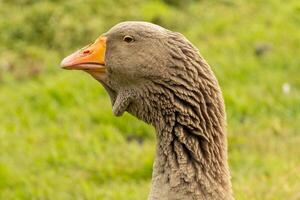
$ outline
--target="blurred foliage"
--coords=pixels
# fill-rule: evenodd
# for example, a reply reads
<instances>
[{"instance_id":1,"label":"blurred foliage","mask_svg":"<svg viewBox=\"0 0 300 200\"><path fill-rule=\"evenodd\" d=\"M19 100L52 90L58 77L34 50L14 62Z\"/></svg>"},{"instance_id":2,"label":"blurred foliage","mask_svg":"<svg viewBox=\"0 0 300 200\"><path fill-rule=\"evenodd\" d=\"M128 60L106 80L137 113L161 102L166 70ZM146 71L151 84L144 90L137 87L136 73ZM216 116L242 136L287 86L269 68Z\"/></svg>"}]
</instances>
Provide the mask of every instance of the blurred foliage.
<instances>
[{"instance_id":1,"label":"blurred foliage","mask_svg":"<svg viewBox=\"0 0 300 200\"><path fill-rule=\"evenodd\" d=\"M197 47L210 64L218 77L226 102L228 118L229 157L236 199L300 199L300 169L300 77L300 4L298 0L288 0L284 2L277 0L260 1L232 0L190 0L186 1L170 0L129 0L125 1L85 0L64 1L58 0L0 0L0 193L0 200L21 199L146 199L150 183L155 142L154 129L128 115L121 118L113 117L109 100L102 88L97 82L81 72L63 71L59 69L60 60L66 55L92 41L118 22L129 20L143 20L152 22L182 33Z\"/></svg>"}]
</instances>

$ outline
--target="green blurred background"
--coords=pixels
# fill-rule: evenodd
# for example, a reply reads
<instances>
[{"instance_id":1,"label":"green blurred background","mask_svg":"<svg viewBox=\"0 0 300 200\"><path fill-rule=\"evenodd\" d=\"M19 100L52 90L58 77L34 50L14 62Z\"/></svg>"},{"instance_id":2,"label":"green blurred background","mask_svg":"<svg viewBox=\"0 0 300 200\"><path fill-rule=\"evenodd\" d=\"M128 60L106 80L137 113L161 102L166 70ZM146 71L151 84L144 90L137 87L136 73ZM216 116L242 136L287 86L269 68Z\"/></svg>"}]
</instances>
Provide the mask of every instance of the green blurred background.
<instances>
[{"instance_id":1,"label":"green blurred background","mask_svg":"<svg viewBox=\"0 0 300 200\"><path fill-rule=\"evenodd\" d=\"M204 0L200 1L160 0L155 1L137 0L117 0L113 1L95 0L76 0L70 1L50 0L46 1L32 0L0 0L0 200L18 199L23 200L79 200L83 199L134 200L146 199L149 190L154 153L155 139L153 128L127 114L121 118L113 117L108 96L100 85L86 74L78 71L64 71L59 68L60 61L64 56L94 40L101 34L120 21L131 20L144 20L153 22L175 31L181 32L197 47L212 67L218 78L226 101L228 121L229 155L233 186L236 199L247 200L279 200L283 199L296 200L300 199L300 9L300 0L251 0Z\"/></svg>"}]
</instances>

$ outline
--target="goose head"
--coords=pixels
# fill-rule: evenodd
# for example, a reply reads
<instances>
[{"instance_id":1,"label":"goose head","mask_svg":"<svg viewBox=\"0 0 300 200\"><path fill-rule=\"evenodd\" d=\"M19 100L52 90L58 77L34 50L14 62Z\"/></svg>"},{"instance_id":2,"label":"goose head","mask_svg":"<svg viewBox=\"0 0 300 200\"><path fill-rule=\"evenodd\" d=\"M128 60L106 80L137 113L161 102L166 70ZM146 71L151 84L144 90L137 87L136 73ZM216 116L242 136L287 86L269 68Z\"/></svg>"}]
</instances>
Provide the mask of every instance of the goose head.
<instances>
[{"instance_id":1,"label":"goose head","mask_svg":"<svg viewBox=\"0 0 300 200\"><path fill-rule=\"evenodd\" d=\"M118 116L122 115L125 111L129 111L144 109L137 98L144 95L146 85L151 87L152 81L166 80L175 71L169 67L175 64L171 62L172 56L169 52L166 43L172 32L155 24L144 22L123 22L113 27L107 32L98 37L95 41L63 59L61 65L63 69L74 70L81 70L88 73L102 84L110 96L113 107L113 113ZM151 89L155 90L155 86ZM132 109L127 108L130 106Z\"/></svg>"}]
</instances>

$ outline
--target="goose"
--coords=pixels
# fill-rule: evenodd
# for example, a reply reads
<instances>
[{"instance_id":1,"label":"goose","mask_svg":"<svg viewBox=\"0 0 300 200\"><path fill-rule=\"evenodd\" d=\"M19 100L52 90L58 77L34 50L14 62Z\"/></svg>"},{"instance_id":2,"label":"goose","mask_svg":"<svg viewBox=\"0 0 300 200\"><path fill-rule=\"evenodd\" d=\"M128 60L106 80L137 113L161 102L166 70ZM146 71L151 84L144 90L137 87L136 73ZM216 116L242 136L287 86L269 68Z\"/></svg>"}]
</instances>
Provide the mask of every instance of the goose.
<instances>
[{"instance_id":1,"label":"goose","mask_svg":"<svg viewBox=\"0 0 300 200\"><path fill-rule=\"evenodd\" d=\"M229 168L227 158L226 117L224 102L218 82L210 67L194 46L181 34L148 22L134 21L128 21L119 23L97 38L96 41L73 53L62 60L61 65L63 69L85 71L102 84L110 97L114 116L121 116L125 111L153 126L156 131L156 153L152 175L152 184L148 200L232 200L233 196Z\"/></svg>"}]
</instances>

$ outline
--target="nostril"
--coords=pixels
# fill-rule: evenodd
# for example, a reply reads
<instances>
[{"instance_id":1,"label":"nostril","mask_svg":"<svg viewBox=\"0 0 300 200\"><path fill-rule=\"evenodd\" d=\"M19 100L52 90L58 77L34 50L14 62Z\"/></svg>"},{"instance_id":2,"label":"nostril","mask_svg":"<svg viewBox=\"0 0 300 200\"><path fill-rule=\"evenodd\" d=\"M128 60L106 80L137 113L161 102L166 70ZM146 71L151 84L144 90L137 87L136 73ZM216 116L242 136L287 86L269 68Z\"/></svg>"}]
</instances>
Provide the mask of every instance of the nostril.
<instances>
[{"instance_id":1,"label":"nostril","mask_svg":"<svg viewBox=\"0 0 300 200\"><path fill-rule=\"evenodd\" d=\"M90 54L91 51L90 50L87 50L83 51L83 54Z\"/></svg>"}]
</instances>

